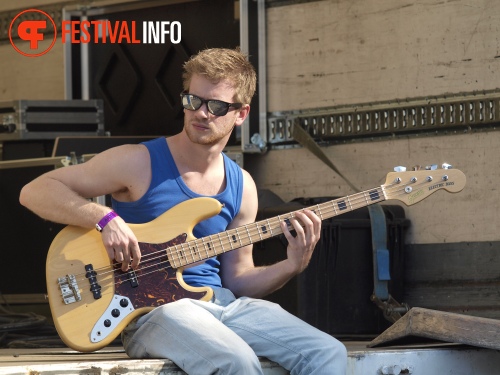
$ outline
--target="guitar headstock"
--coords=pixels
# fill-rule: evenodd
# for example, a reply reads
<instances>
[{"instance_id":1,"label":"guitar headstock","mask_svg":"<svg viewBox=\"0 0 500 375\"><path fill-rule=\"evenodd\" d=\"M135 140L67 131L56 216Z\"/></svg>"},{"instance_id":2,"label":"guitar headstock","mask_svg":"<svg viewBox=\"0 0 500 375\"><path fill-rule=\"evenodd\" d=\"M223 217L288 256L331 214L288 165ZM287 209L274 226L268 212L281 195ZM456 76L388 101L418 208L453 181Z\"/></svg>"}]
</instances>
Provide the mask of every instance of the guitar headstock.
<instances>
[{"instance_id":1,"label":"guitar headstock","mask_svg":"<svg viewBox=\"0 0 500 375\"><path fill-rule=\"evenodd\" d=\"M407 205L411 205L419 202L435 192L443 189L449 192L454 193L461 191L465 187L466 179L464 173L456 169L436 169L426 170L402 171L392 172L388 174L384 185L382 186L387 200L392 199L400 200Z\"/></svg>"}]
</instances>

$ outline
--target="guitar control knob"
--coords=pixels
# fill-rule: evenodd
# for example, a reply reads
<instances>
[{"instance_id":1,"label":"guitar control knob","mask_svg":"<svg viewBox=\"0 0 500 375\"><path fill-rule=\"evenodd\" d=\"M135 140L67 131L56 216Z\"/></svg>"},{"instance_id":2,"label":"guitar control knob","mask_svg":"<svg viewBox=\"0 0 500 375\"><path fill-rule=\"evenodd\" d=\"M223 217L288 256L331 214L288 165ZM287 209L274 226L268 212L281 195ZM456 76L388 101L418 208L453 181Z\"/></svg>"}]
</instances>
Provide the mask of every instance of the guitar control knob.
<instances>
[{"instance_id":1,"label":"guitar control knob","mask_svg":"<svg viewBox=\"0 0 500 375\"><path fill-rule=\"evenodd\" d=\"M111 326L111 321L108 319L107 318L104 322L104 326L108 328Z\"/></svg>"},{"instance_id":2,"label":"guitar control knob","mask_svg":"<svg viewBox=\"0 0 500 375\"><path fill-rule=\"evenodd\" d=\"M118 318L120 315L120 310L116 309L114 309L111 311L111 315L115 318Z\"/></svg>"},{"instance_id":3,"label":"guitar control knob","mask_svg":"<svg viewBox=\"0 0 500 375\"><path fill-rule=\"evenodd\" d=\"M124 308L128 306L129 303L127 299L124 298L120 300L120 306Z\"/></svg>"}]
</instances>

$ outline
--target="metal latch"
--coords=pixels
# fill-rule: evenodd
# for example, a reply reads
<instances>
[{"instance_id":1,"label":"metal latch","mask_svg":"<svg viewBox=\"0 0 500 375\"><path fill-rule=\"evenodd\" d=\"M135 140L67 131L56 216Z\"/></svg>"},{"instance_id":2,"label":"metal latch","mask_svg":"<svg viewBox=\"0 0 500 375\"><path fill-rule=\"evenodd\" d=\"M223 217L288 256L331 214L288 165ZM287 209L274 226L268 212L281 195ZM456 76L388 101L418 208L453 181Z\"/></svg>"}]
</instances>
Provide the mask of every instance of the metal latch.
<instances>
[{"instance_id":1,"label":"metal latch","mask_svg":"<svg viewBox=\"0 0 500 375\"><path fill-rule=\"evenodd\" d=\"M371 295L371 301L375 303L383 312L385 319L393 323L400 319L400 318L410 310L409 306L405 303L400 303L397 301L389 294L389 298L387 300L383 301L374 294Z\"/></svg>"}]
</instances>

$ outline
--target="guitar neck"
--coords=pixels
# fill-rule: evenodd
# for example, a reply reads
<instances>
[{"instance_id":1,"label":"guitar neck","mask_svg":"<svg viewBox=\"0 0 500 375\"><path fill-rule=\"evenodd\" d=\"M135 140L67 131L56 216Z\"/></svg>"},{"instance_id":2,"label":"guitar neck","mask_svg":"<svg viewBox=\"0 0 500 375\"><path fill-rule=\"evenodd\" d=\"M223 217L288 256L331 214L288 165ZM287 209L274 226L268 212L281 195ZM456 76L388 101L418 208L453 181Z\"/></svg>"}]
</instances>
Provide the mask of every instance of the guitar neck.
<instances>
[{"instance_id":1,"label":"guitar neck","mask_svg":"<svg viewBox=\"0 0 500 375\"><path fill-rule=\"evenodd\" d=\"M304 209L274 217L249 224L233 229L197 239L177 245L166 249L167 255L172 266L176 268L186 266L190 264L205 260L223 253L233 250L279 235L283 233L280 223L285 221L290 229L289 220L295 217L295 213ZM377 188L357 193L306 208L314 212L323 220L351 211L386 200L387 199L381 186Z\"/></svg>"}]
</instances>

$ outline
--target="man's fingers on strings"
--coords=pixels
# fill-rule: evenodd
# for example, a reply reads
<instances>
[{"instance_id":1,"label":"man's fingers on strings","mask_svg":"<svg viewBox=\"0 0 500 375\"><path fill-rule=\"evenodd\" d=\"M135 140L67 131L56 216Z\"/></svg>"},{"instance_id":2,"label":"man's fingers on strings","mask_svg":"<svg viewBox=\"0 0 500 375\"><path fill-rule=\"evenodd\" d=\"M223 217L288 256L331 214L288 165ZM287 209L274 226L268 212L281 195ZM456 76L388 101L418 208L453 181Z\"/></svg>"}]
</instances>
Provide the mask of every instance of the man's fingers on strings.
<instances>
[{"instance_id":1,"label":"man's fingers on strings","mask_svg":"<svg viewBox=\"0 0 500 375\"><path fill-rule=\"evenodd\" d=\"M117 247L113 247L114 260L121 263L122 262L124 261L124 257L122 251L118 248Z\"/></svg>"},{"instance_id":2,"label":"man's fingers on strings","mask_svg":"<svg viewBox=\"0 0 500 375\"><path fill-rule=\"evenodd\" d=\"M122 256L122 269L123 271L127 271L128 270L130 266L131 258L129 252L125 249L120 249Z\"/></svg>"},{"instance_id":3,"label":"man's fingers on strings","mask_svg":"<svg viewBox=\"0 0 500 375\"><path fill-rule=\"evenodd\" d=\"M282 221L281 221L280 225L283 233L287 239L289 241L295 238L295 232L293 224L291 219L286 219Z\"/></svg>"},{"instance_id":4,"label":"man's fingers on strings","mask_svg":"<svg viewBox=\"0 0 500 375\"><path fill-rule=\"evenodd\" d=\"M131 247L130 250L132 259L131 266L135 270L138 266L141 258L141 254L140 249L138 244L134 243L129 246Z\"/></svg>"}]
</instances>

